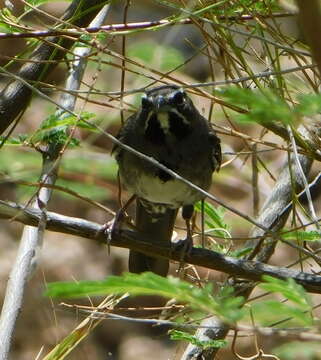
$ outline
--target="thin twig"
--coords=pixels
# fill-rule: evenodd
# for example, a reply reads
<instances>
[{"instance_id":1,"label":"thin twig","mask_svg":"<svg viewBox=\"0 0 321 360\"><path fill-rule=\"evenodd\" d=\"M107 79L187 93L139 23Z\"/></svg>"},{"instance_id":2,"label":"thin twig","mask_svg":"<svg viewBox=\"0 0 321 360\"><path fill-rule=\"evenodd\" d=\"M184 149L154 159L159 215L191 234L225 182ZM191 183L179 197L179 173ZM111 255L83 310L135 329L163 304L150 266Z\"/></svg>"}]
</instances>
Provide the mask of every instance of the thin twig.
<instances>
[{"instance_id":1,"label":"thin twig","mask_svg":"<svg viewBox=\"0 0 321 360\"><path fill-rule=\"evenodd\" d=\"M177 21L172 21L164 19L157 21L152 21L129 23L124 23L93 27L73 28L66 30L52 29L54 30L42 30L23 32L0 33L0 39L17 38L36 38L54 36L61 36L65 35L74 36L80 37L84 32L91 33L97 33L101 31L106 32L111 32L111 35L115 35L119 32L125 32L123 31L133 30L152 29L161 25L174 25L191 24L192 20L188 18ZM253 15L242 15L238 16L219 16L218 19L220 20L235 21L233 20L245 21L254 19ZM283 13L273 13L273 17L287 17L294 16L294 13L285 12ZM270 18L272 15L260 15L263 17Z\"/></svg>"}]
</instances>

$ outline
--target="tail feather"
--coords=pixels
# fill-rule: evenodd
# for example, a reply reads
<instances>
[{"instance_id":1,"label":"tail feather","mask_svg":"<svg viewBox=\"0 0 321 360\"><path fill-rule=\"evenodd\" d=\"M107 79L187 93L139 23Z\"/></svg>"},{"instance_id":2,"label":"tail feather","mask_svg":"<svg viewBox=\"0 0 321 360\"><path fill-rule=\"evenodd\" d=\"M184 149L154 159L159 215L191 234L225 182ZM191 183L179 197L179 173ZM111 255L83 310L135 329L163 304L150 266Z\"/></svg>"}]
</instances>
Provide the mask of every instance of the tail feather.
<instances>
[{"instance_id":1,"label":"tail feather","mask_svg":"<svg viewBox=\"0 0 321 360\"><path fill-rule=\"evenodd\" d=\"M171 245L171 239L177 212L175 209L167 209L161 214L155 214L155 216L146 210L146 209L137 198L136 203L136 226L139 231L153 243L162 244L169 246ZM136 251L130 251L129 260L129 271L135 273L139 273L147 271L151 271L162 276L166 276L169 268L169 262L167 259L151 257Z\"/></svg>"}]
</instances>

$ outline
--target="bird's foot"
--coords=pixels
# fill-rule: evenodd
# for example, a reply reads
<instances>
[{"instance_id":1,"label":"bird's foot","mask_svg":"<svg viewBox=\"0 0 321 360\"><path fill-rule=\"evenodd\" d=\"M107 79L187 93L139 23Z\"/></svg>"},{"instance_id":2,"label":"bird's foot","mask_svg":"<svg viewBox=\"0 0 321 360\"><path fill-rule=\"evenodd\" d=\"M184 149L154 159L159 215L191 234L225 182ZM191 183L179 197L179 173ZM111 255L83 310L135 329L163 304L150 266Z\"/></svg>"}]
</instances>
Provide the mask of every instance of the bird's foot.
<instances>
[{"instance_id":1,"label":"bird's foot","mask_svg":"<svg viewBox=\"0 0 321 360\"><path fill-rule=\"evenodd\" d=\"M173 247L175 248L173 249L180 252L180 256L179 261L180 262L178 272L180 272L184 267L184 261L186 257L186 256L190 255L191 252L193 247L193 241L192 236L188 234L185 239L182 239L176 242Z\"/></svg>"},{"instance_id":2,"label":"bird's foot","mask_svg":"<svg viewBox=\"0 0 321 360\"><path fill-rule=\"evenodd\" d=\"M119 233L122 224L128 220L129 222L129 217L123 209L119 209L121 210L118 210L114 218L110 221L104 224L101 230L106 236L106 241L108 248L108 254L110 251L110 244L115 235L115 234Z\"/></svg>"}]
</instances>

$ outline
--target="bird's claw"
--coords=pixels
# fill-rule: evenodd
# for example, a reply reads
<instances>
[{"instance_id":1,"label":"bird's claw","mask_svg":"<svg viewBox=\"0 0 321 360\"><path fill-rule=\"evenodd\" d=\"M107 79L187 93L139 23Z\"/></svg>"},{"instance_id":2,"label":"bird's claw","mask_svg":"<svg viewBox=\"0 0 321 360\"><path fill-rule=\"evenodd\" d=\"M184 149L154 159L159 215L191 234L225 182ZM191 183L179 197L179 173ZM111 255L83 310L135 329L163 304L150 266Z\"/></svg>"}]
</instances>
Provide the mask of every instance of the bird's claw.
<instances>
[{"instance_id":1,"label":"bird's claw","mask_svg":"<svg viewBox=\"0 0 321 360\"><path fill-rule=\"evenodd\" d=\"M190 255L193 248L193 240L191 236L188 236L184 239L182 239L178 241L174 244L174 250L175 250L180 252L180 256L179 261L180 263L178 271L179 271L183 268L185 257Z\"/></svg>"},{"instance_id":2,"label":"bird's claw","mask_svg":"<svg viewBox=\"0 0 321 360\"><path fill-rule=\"evenodd\" d=\"M120 210L119 210L111 221L108 222L103 225L101 231L105 234L106 238L106 242L108 247L108 253L110 250L110 244L115 234L119 232L121 225L124 220L126 216L124 211Z\"/></svg>"}]
</instances>

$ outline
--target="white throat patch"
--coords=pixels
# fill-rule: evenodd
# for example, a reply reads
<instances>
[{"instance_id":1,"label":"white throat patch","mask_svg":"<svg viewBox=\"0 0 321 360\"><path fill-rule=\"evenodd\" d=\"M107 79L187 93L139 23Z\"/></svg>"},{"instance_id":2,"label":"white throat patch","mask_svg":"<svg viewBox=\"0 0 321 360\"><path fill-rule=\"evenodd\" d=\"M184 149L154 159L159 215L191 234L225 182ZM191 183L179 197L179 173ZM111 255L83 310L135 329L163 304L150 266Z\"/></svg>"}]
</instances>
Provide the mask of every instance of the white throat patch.
<instances>
[{"instance_id":1,"label":"white throat patch","mask_svg":"<svg viewBox=\"0 0 321 360\"><path fill-rule=\"evenodd\" d=\"M159 123L161 128L164 132L166 134L168 134L170 129L169 112L166 111L164 112L160 112L156 113L157 119ZM175 109L171 109L171 111L170 112L173 113L179 117L181 117L180 118L184 124L189 125L189 121L187 121L185 117ZM147 120L145 124L145 130L147 129L149 122L151 118L154 114L155 113L151 111L148 115Z\"/></svg>"},{"instance_id":2,"label":"white throat patch","mask_svg":"<svg viewBox=\"0 0 321 360\"><path fill-rule=\"evenodd\" d=\"M166 135L167 132L168 134L169 132L169 126L170 128L169 119L169 113L167 112L161 112L157 113L157 118L159 122L160 126Z\"/></svg>"}]
</instances>

